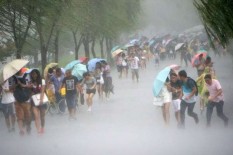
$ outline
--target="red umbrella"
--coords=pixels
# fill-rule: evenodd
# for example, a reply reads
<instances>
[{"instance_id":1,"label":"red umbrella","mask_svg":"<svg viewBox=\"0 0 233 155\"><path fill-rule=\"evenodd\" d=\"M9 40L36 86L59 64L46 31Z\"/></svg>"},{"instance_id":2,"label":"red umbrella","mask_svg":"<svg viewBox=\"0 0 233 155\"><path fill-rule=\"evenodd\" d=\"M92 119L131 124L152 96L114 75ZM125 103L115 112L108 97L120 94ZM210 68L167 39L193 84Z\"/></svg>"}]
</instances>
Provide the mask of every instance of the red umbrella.
<instances>
[{"instance_id":1,"label":"red umbrella","mask_svg":"<svg viewBox=\"0 0 233 155\"><path fill-rule=\"evenodd\" d=\"M198 60L200 55L202 54L204 59L205 58L207 57L207 53L205 52L201 52L203 53L199 53L197 54L193 57L191 62L193 67L195 66L195 61Z\"/></svg>"},{"instance_id":2,"label":"red umbrella","mask_svg":"<svg viewBox=\"0 0 233 155\"><path fill-rule=\"evenodd\" d=\"M83 57L79 58L79 60L82 64L83 63L88 61L88 58L86 57Z\"/></svg>"}]
</instances>

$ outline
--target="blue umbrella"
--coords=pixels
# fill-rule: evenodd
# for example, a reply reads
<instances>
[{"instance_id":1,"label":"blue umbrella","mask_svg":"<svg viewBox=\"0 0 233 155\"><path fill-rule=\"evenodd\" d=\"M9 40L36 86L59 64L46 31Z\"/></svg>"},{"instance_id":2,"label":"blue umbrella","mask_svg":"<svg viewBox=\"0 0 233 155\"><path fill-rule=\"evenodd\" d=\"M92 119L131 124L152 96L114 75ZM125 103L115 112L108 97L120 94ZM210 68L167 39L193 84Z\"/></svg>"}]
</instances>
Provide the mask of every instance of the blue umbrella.
<instances>
[{"instance_id":1,"label":"blue umbrella","mask_svg":"<svg viewBox=\"0 0 233 155\"><path fill-rule=\"evenodd\" d=\"M115 51L120 48L120 46L116 46L112 48L111 53Z\"/></svg>"},{"instance_id":2,"label":"blue umbrella","mask_svg":"<svg viewBox=\"0 0 233 155\"><path fill-rule=\"evenodd\" d=\"M153 86L153 90L154 96L158 96L160 92L163 87L166 80L171 70L171 67L167 67L165 68L161 71L159 72L154 82Z\"/></svg>"},{"instance_id":3,"label":"blue umbrella","mask_svg":"<svg viewBox=\"0 0 233 155\"><path fill-rule=\"evenodd\" d=\"M155 40L150 40L149 45L150 46L155 43Z\"/></svg>"},{"instance_id":4,"label":"blue umbrella","mask_svg":"<svg viewBox=\"0 0 233 155\"><path fill-rule=\"evenodd\" d=\"M86 65L81 64L78 64L74 65L74 66L72 70L72 75L76 76L78 79L79 80L83 79L83 75L86 71L87 73L87 70Z\"/></svg>"},{"instance_id":5,"label":"blue umbrella","mask_svg":"<svg viewBox=\"0 0 233 155\"><path fill-rule=\"evenodd\" d=\"M96 66L96 63L104 60L105 59L96 58L94 58L88 61L88 71L94 71Z\"/></svg>"},{"instance_id":6,"label":"blue umbrella","mask_svg":"<svg viewBox=\"0 0 233 155\"><path fill-rule=\"evenodd\" d=\"M80 61L79 60L75 60L73 61L72 61L66 65L64 69L67 70L69 70L73 68L76 64L80 63Z\"/></svg>"}]
</instances>

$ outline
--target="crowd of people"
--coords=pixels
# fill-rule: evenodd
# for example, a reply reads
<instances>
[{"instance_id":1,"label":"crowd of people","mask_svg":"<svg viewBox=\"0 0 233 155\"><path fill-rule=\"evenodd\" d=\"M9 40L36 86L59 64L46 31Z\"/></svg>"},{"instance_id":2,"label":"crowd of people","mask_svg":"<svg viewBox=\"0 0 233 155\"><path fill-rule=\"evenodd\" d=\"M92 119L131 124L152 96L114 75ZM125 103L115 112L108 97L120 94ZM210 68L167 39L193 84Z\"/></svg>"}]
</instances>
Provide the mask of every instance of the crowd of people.
<instances>
[{"instance_id":1,"label":"crowd of people","mask_svg":"<svg viewBox=\"0 0 233 155\"><path fill-rule=\"evenodd\" d=\"M193 111L199 95L200 109L202 114L206 106L207 127L211 125L211 118L214 106L216 107L218 116L224 121L226 127L228 124L228 118L224 115L223 110L224 101L222 88L217 78L215 71L213 67L213 63L207 53L209 47L204 42L200 43L198 39L187 39L182 40L182 36L178 39L172 39L165 35L165 41L160 38L152 38L152 44L145 37L141 40L141 44L136 43L131 46L127 47L127 50L118 53L114 58L116 63L116 67L119 74L119 79L123 78L123 76L128 77L129 69L131 70L132 80L138 83L140 78L139 73L139 69L146 69L147 63L153 58L156 66L160 66L161 61L168 59L172 62L178 53L180 54L181 66L183 59L188 67L188 61L196 68L198 77L196 81L188 76L185 70L178 71L172 67L170 73L165 81L164 85L157 97L161 98L162 113L166 126L170 121L170 104L173 104L176 121L179 127L185 127L185 112L187 108L188 115L193 118L197 125L199 122L198 114ZM41 73L38 69L31 69L27 71L20 70L13 76L5 81L1 86L2 98L1 102L7 128L9 132L14 132L16 119L17 119L20 135L31 134L31 122L34 119L36 129L38 134L43 134L45 131L45 117L48 104L44 102L50 102L57 103L62 100L60 107L60 111L64 111L67 105L70 120L76 120L76 109L79 98L82 105L84 102L84 93L86 96L87 111L91 113L93 105L93 98L97 92L101 101L109 98L110 93L114 93L110 66L105 60L101 60L95 63L94 70L88 71L83 74L81 79L72 74L72 69L65 70L57 66L48 69L47 74L43 77ZM198 57L192 62L193 57L199 52L205 50L206 52L199 53ZM182 41L183 42L179 49L174 46Z\"/></svg>"},{"instance_id":2,"label":"crowd of people","mask_svg":"<svg viewBox=\"0 0 233 155\"><path fill-rule=\"evenodd\" d=\"M105 98L109 98L110 93L113 93L113 87L110 67L106 61L101 61L96 64L94 71L88 71L83 74L81 79L77 78L77 76L72 75L72 69L65 70L57 66L48 69L47 73L44 79L41 73L38 69L27 69L23 68L14 75L5 81L1 86L1 108L5 117L6 126L9 132L14 132L16 119L18 123L19 133L22 136L31 133L31 123L34 119L36 131L39 135L44 134L45 130L45 116L48 109L49 104L57 104L61 101L63 101L59 106L61 113L65 112L66 107L68 110L69 116L69 120L76 120L76 110L78 103L78 98L82 99L81 104L84 104L84 93L86 96L86 103L88 107L87 111L92 112L93 98L97 91L101 100Z\"/></svg>"}]
</instances>

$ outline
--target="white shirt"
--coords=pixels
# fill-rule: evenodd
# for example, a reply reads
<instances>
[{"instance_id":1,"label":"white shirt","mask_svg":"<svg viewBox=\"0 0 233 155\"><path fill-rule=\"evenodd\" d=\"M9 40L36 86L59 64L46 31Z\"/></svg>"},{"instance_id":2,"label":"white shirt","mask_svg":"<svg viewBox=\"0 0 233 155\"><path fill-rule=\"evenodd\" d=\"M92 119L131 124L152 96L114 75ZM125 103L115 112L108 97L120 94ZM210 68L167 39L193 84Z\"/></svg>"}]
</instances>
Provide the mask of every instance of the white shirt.
<instances>
[{"instance_id":1,"label":"white shirt","mask_svg":"<svg viewBox=\"0 0 233 155\"><path fill-rule=\"evenodd\" d=\"M131 61L131 69L138 69L139 67L139 58L135 56Z\"/></svg>"},{"instance_id":2,"label":"white shirt","mask_svg":"<svg viewBox=\"0 0 233 155\"><path fill-rule=\"evenodd\" d=\"M12 92L9 92L9 84L8 80L3 84L2 85L2 90L3 88L2 93L2 102L1 100L2 104L7 104L15 102L15 99Z\"/></svg>"}]
</instances>

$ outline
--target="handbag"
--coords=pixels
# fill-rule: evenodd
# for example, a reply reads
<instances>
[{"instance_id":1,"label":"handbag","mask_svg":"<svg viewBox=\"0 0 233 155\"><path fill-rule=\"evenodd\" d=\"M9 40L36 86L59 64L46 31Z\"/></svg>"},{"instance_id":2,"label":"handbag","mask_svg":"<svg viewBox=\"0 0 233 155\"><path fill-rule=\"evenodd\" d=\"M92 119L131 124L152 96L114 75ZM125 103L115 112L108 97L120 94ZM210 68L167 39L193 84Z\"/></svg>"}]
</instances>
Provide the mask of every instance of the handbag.
<instances>
[{"instance_id":1,"label":"handbag","mask_svg":"<svg viewBox=\"0 0 233 155\"><path fill-rule=\"evenodd\" d=\"M35 105L35 106L39 106L40 102L40 98L41 94L39 92L38 94L32 95L32 99ZM43 104L47 103L48 102L49 102L47 95L44 93L43 100Z\"/></svg>"},{"instance_id":2,"label":"handbag","mask_svg":"<svg viewBox=\"0 0 233 155\"><path fill-rule=\"evenodd\" d=\"M104 80L102 74L100 77L99 83L100 81L100 84L104 84Z\"/></svg>"}]
</instances>

